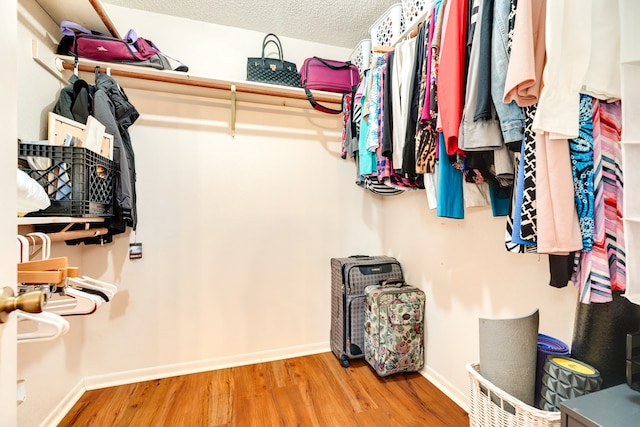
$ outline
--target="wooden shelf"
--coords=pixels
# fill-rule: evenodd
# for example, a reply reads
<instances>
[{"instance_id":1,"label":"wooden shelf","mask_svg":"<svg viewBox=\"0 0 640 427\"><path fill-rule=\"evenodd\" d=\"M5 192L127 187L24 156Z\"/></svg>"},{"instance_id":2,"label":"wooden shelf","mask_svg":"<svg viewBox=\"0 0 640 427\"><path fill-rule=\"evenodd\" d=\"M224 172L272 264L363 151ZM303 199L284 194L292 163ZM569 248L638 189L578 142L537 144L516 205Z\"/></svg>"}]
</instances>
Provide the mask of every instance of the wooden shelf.
<instances>
[{"instance_id":1,"label":"wooden shelf","mask_svg":"<svg viewBox=\"0 0 640 427\"><path fill-rule=\"evenodd\" d=\"M71 21L79 24L86 28L116 37L120 38L120 34L104 8L100 0L88 0L84 1L74 0L35 0L40 6L51 18L59 26L63 20Z\"/></svg>"},{"instance_id":2,"label":"wooden shelf","mask_svg":"<svg viewBox=\"0 0 640 427\"><path fill-rule=\"evenodd\" d=\"M159 70L149 67L95 61L79 58L79 71L83 72L94 73L97 66L103 72L109 71L112 76L118 77L119 83L128 88L132 88L186 94L194 94L200 96L210 96L231 99L235 92L237 101L258 102L270 104L296 106L304 105L312 108L308 101L304 89L284 86L237 80L224 80L196 74L166 70ZM312 91L316 102L341 105L342 100L342 94L322 91ZM74 57L56 55L57 62L56 69L73 70L74 66ZM278 101L261 101L259 97L278 98ZM287 103L286 100L299 101L305 101L301 104ZM201 89L212 89L211 93L203 93Z\"/></svg>"},{"instance_id":3,"label":"wooden shelf","mask_svg":"<svg viewBox=\"0 0 640 427\"><path fill-rule=\"evenodd\" d=\"M231 100L235 106L235 101L240 101L281 106L312 108L303 89L283 86L244 81L223 80L201 75L124 64L86 60L80 58L78 71L92 74L97 66L105 73L108 68L111 75L118 78L118 83L128 88L142 89L179 94L201 96ZM59 25L62 20L70 20L90 29L120 37L117 29L99 0L36 0L42 9ZM52 46L43 46L35 39L32 45L32 57L63 83L67 83L69 74L62 71L74 69L74 57L54 55ZM313 91L314 99L321 104L330 104L329 108L339 108L342 102L342 94L319 91Z\"/></svg>"},{"instance_id":4,"label":"wooden shelf","mask_svg":"<svg viewBox=\"0 0 640 427\"><path fill-rule=\"evenodd\" d=\"M61 224L84 223L100 223L105 221L105 218L99 217L101 218L89 217L86 218L82 217L17 217L17 225L29 225L52 224Z\"/></svg>"}]
</instances>

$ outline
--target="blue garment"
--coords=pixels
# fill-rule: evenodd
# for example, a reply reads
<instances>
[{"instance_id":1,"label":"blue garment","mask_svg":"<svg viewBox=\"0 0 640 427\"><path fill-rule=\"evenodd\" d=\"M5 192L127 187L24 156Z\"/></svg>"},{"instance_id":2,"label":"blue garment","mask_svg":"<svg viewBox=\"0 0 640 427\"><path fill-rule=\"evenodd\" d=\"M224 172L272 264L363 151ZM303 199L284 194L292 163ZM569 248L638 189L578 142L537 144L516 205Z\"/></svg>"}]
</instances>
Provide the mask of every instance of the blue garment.
<instances>
[{"instance_id":1,"label":"blue garment","mask_svg":"<svg viewBox=\"0 0 640 427\"><path fill-rule=\"evenodd\" d=\"M524 163L525 147L524 141L521 145L520 158L518 162L518 168L517 181L514 189L515 193L515 202L513 216L513 227L512 231L511 242L515 244L530 245L536 244L532 241L521 239L521 231L522 211L521 207L524 199L524 171L525 165Z\"/></svg>"},{"instance_id":2,"label":"blue garment","mask_svg":"<svg viewBox=\"0 0 640 427\"><path fill-rule=\"evenodd\" d=\"M575 201L580 227L583 245L582 252L591 252L594 242L594 226L595 222L594 205L594 154L592 109L592 96L580 94L579 137L569 140L570 155L574 185Z\"/></svg>"},{"instance_id":3,"label":"blue garment","mask_svg":"<svg viewBox=\"0 0 640 427\"><path fill-rule=\"evenodd\" d=\"M367 150L366 146L369 129L368 113L362 107L362 115L360 127L360 132L358 144L359 168L359 175L368 175L376 173L377 168L376 165L376 152L372 152ZM360 101L362 106L364 106L367 94L365 90ZM367 81L370 77L369 73L365 73L364 89L367 87Z\"/></svg>"},{"instance_id":4,"label":"blue garment","mask_svg":"<svg viewBox=\"0 0 640 427\"><path fill-rule=\"evenodd\" d=\"M439 131L438 136L440 157L438 171L438 198L436 212L437 217L444 217L456 219L464 219L463 175L462 172L452 166L446 154L446 148L443 134Z\"/></svg>"},{"instance_id":5,"label":"blue garment","mask_svg":"<svg viewBox=\"0 0 640 427\"><path fill-rule=\"evenodd\" d=\"M492 214L494 217L505 216L509 215L509 211L511 199L510 197L504 197L504 194L499 194L493 185L489 185L491 206L492 208Z\"/></svg>"},{"instance_id":6,"label":"blue garment","mask_svg":"<svg viewBox=\"0 0 640 427\"><path fill-rule=\"evenodd\" d=\"M508 104L503 102L505 84L509 58L509 16L511 9L511 0L496 0L494 4L492 43L491 53L492 57L491 64L491 94L497 114L499 119L503 137L504 143L518 142L522 141L524 130L524 114L521 108L513 101Z\"/></svg>"}]
</instances>

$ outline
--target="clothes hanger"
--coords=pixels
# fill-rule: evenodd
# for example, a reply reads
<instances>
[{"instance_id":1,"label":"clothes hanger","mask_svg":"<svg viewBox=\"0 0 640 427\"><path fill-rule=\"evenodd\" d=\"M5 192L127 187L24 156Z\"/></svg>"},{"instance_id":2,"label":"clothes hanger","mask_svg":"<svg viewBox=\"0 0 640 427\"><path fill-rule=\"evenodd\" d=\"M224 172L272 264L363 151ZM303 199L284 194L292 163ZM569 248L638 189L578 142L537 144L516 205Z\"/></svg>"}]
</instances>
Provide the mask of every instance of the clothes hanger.
<instances>
[{"instance_id":1,"label":"clothes hanger","mask_svg":"<svg viewBox=\"0 0 640 427\"><path fill-rule=\"evenodd\" d=\"M41 243L42 259L44 260L49 259L51 252L51 241L49 237L46 233L38 232L27 233L27 237L32 238L35 246L35 237L41 238ZM36 254L37 250L31 253L30 257Z\"/></svg>"},{"instance_id":2,"label":"clothes hanger","mask_svg":"<svg viewBox=\"0 0 640 427\"><path fill-rule=\"evenodd\" d=\"M59 257L44 260L30 261L17 264L18 278L18 283L43 284L50 284L61 287L65 284L67 277L78 277L78 267L69 267L67 257Z\"/></svg>"},{"instance_id":3,"label":"clothes hanger","mask_svg":"<svg viewBox=\"0 0 640 427\"><path fill-rule=\"evenodd\" d=\"M82 291L99 296L107 302L109 302L115 296L115 292L110 289L100 286L94 284L90 282L80 279L74 279L72 278L67 280L68 285Z\"/></svg>"},{"instance_id":4,"label":"clothes hanger","mask_svg":"<svg viewBox=\"0 0 640 427\"><path fill-rule=\"evenodd\" d=\"M64 296L59 298L50 298L47 302L44 309L48 312L56 313L62 310L70 310L76 307L78 301L73 298Z\"/></svg>"},{"instance_id":5,"label":"clothes hanger","mask_svg":"<svg viewBox=\"0 0 640 427\"><path fill-rule=\"evenodd\" d=\"M85 275L80 278L69 278L68 281L69 284L78 288L92 289L103 292L111 299L114 297L118 290L117 286L110 283L91 278Z\"/></svg>"},{"instance_id":6,"label":"clothes hanger","mask_svg":"<svg viewBox=\"0 0 640 427\"><path fill-rule=\"evenodd\" d=\"M29 242L25 236L21 235L17 235L18 262L18 263L28 261L29 259Z\"/></svg>"},{"instance_id":7,"label":"clothes hanger","mask_svg":"<svg viewBox=\"0 0 640 427\"><path fill-rule=\"evenodd\" d=\"M45 341L55 339L64 334L69 330L69 324L67 320L56 314L46 312L36 313L30 313L20 310L16 310L18 322L19 321L29 320L37 322L37 330L30 332L18 333L17 336L18 343L25 343Z\"/></svg>"},{"instance_id":8,"label":"clothes hanger","mask_svg":"<svg viewBox=\"0 0 640 427\"><path fill-rule=\"evenodd\" d=\"M47 304L46 309L47 311L51 311L62 316L93 314L104 301L102 298L79 290L72 287L66 287L65 291L67 295L67 300L71 299L75 300L75 304L71 307L61 304L56 304L55 301L50 301L54 304Z\"/></svg>"}]
</instances>

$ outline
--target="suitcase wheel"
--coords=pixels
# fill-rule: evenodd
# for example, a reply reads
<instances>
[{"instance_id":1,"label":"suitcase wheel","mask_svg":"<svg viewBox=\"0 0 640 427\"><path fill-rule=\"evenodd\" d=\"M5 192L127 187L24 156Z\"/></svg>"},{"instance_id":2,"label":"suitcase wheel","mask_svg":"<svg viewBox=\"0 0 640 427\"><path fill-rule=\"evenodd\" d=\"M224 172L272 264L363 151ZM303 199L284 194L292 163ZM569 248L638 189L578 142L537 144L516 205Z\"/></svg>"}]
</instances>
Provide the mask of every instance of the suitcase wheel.
<instances>
[{"instance_id":1,"label":"suitcase wheel","mask_svg":"<svg viewBox=\"0 0 640 427\"><path fill-rule=\"evenodd\" d=\"M340 362L342 367L344 368L348 368L350 363L350 362L347 356L346 355L342 355L340 358Z\"/></svg>"}]
</instances>

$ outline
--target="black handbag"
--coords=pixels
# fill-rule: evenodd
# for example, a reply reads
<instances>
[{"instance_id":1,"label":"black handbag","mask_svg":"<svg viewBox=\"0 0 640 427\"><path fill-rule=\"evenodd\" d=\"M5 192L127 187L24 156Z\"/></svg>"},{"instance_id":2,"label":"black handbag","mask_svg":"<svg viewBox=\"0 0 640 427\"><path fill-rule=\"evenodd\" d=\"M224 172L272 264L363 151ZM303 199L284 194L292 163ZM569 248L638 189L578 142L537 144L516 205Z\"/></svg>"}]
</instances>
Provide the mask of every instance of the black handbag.
<instances>
[{"instance_id":1,"label":"black handbag","mask_svg":"<svg viewBox=\"0 0 640 427\"><path fill-rule=\"evenodd\" d=\"M273 84L296 87L301 87L300 82L300 75L297 70L296 64L283 59L283 50L279 39L274 33L270 33L265 36L262 45L262 57L249 57L247 60L247 80L252 81ZM278 59L265 57L265 46L270 43L276 44L278 51Z\"/></svg>"}]
</instances>

